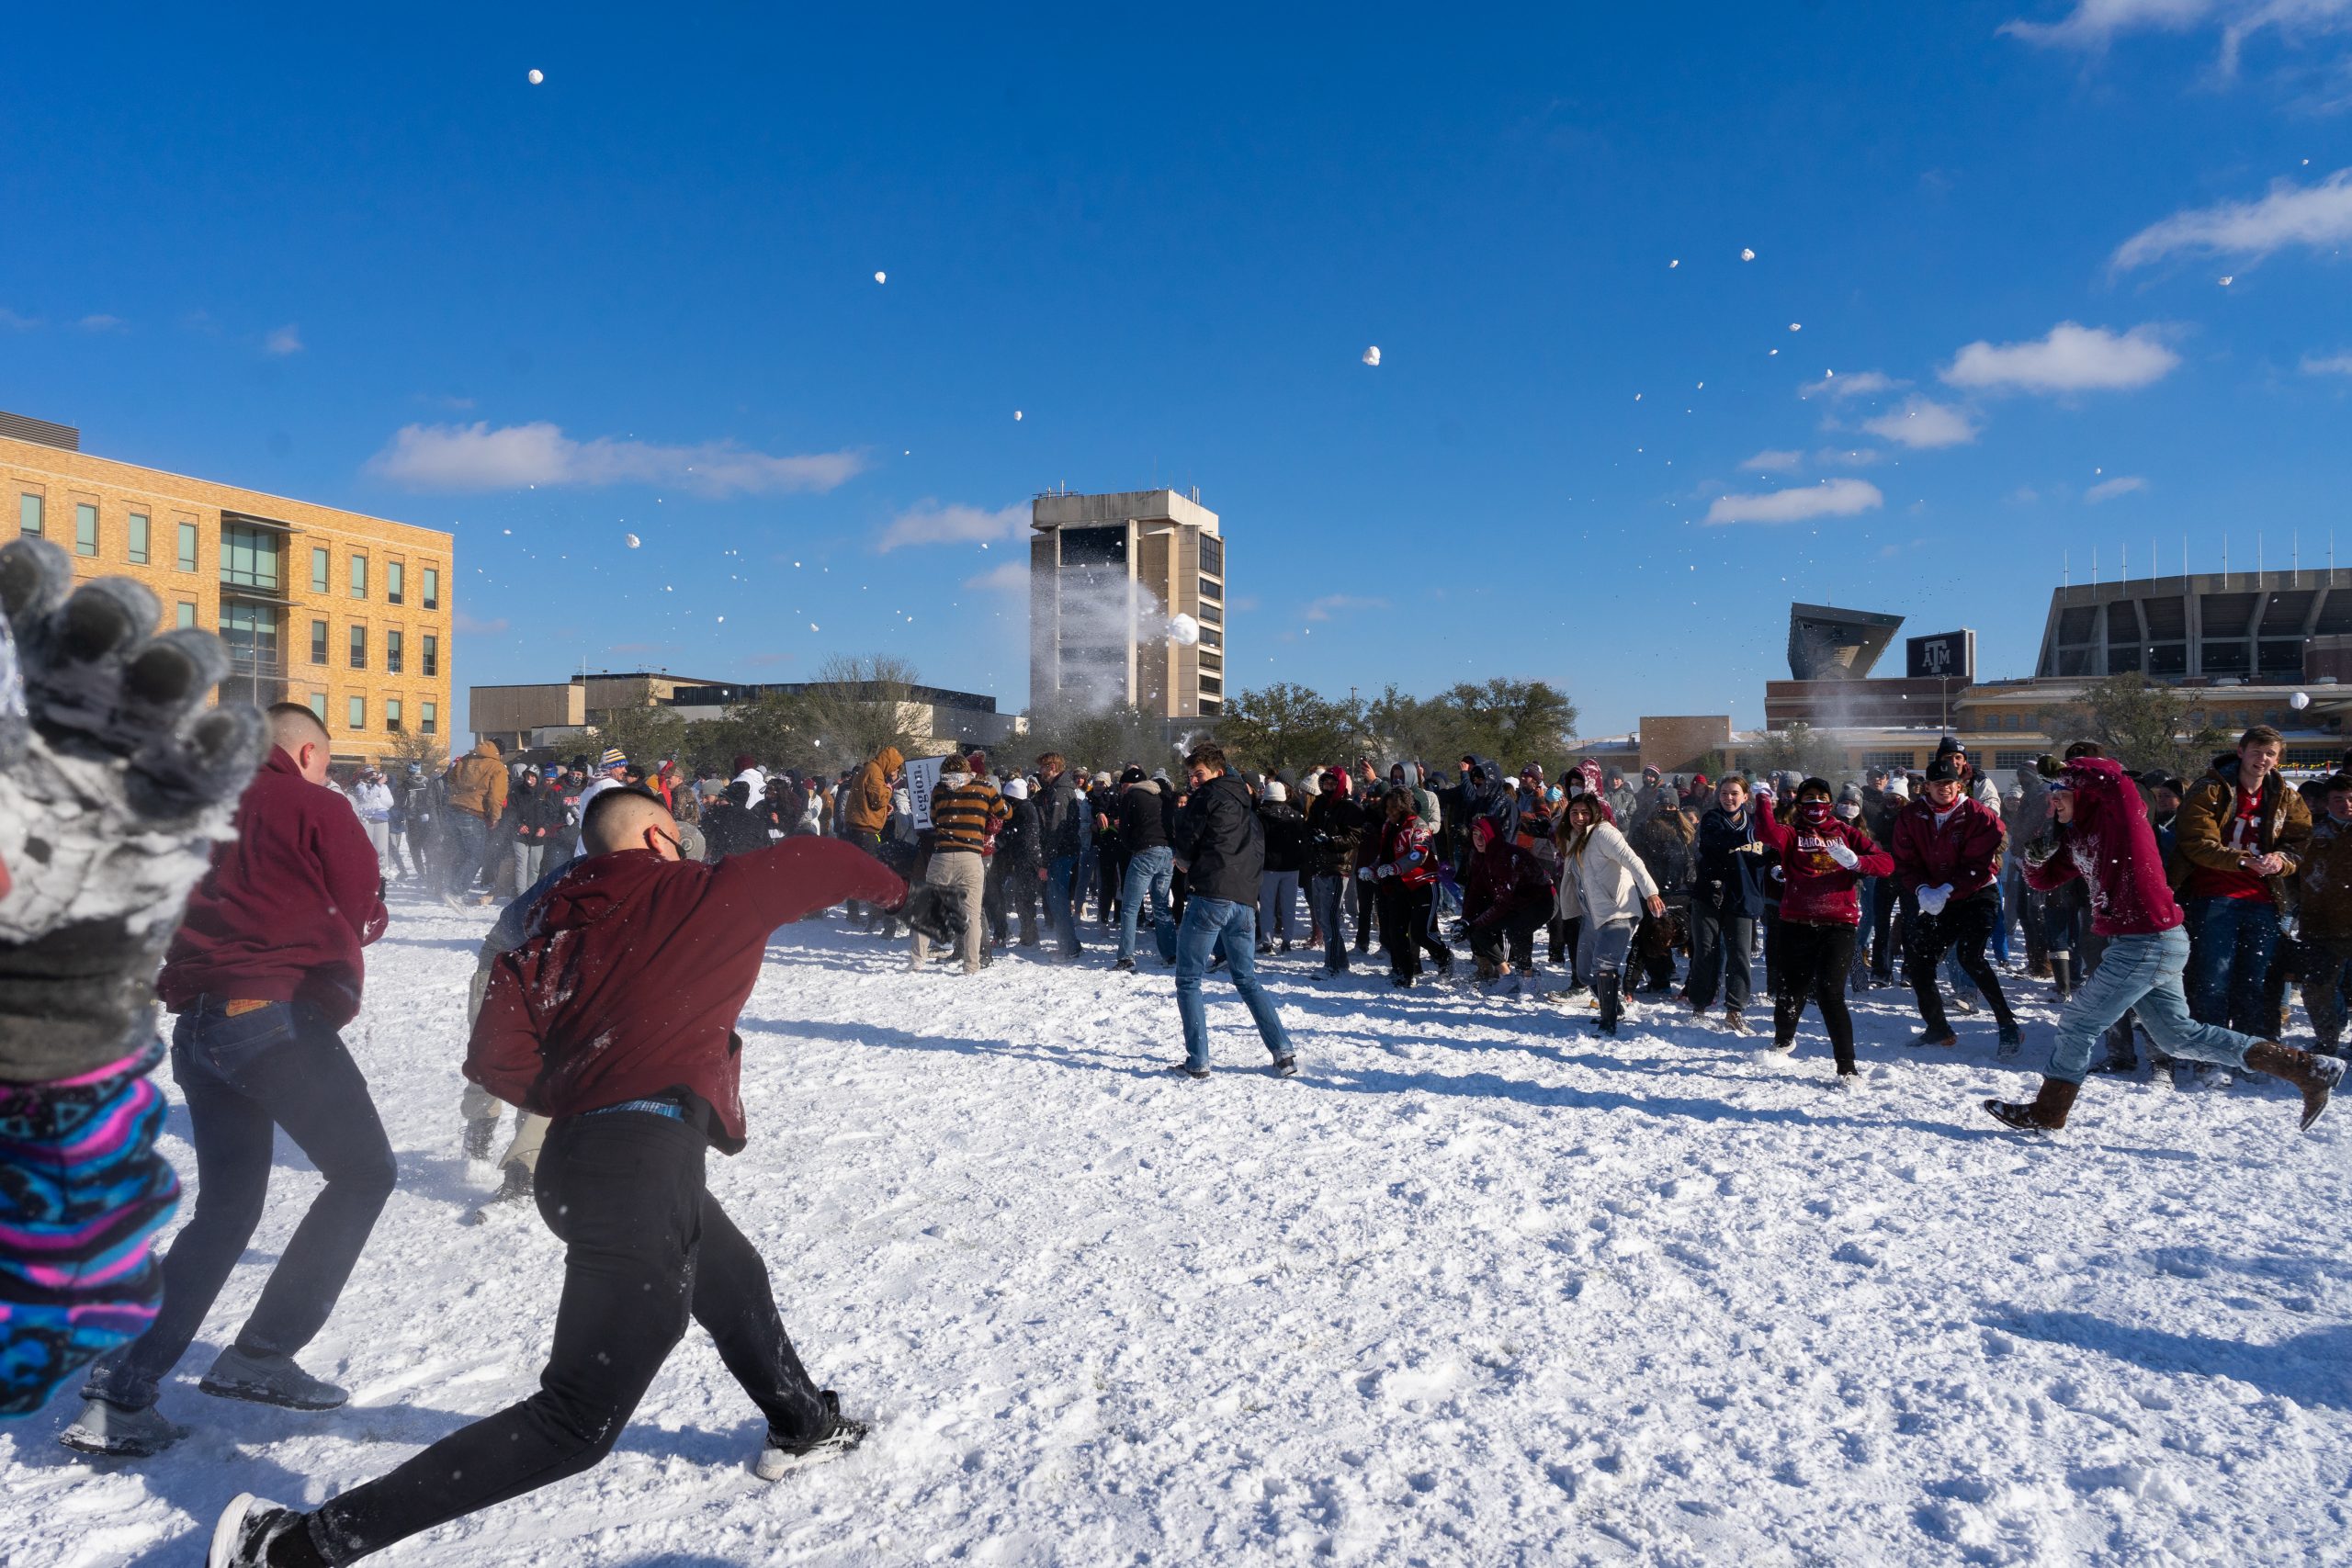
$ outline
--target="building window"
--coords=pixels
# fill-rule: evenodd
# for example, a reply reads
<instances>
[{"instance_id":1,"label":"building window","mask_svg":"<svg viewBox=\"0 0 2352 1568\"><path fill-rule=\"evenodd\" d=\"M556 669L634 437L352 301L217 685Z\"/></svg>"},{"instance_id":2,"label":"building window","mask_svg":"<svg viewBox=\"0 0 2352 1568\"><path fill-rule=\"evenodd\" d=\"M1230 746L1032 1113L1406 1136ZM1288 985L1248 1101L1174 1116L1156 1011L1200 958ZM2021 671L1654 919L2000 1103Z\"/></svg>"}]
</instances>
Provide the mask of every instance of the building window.
<instances>
[{"instance_id":1,"label":"building window","mask_svg":"<svg viewBox=\"0 0 2352 1568\"><path fill-rule=\"evenodd\" d=\"M1909 751L1865 751L1862 756L1862 765L1866 768L1881 767L1907 773L1916 766L1916 753Z\"/></svg>"},{"instance_id":2,"label":"building window","mask_svg":"<svg viewBox=\"0 0 2352 1568\"><path fill-rule=\"evenodd\" d=\"M313 547L311 552L311 585L313 592L323 594L329 591L331 577L330 552L328 548Z\"/></svg>"},{"instance_id":3,"label":"building window","mask_svg":"<svg viewBox=\"0 0 2352 1568\"><path fill-rule=\"evenodd\" d=\"M367 728L366 712L366 699L358 694L348 698L347 710L347 726L354 730L363 730Z\"/></svg>"},{"instance_id":4,"label":"building window","mask_svg":"<svg viewBox=\"0 0 2352 1568\"><path fill-rule=\"evenodd\" d=\"M404 564L399 561L389 561L387 565L386 577L388 603L397 605L403 603L404 581Z\"/></svg>"},{"instance_id":5,"label":"building window","mask_svg":"<svg viewBox=\"0 0 2352 1568\"><path fill-rule=\"evenodd\" d=\"M20 498L20 532L26 536L40 536L43 532L44 510L44 497L32 493L21 493Z\"/></svg>"},{"instance_id":6,"label":"building window","mask_svg":"<svg viewBox=\"0 0 2352 1568\"><path fill-rule=\"evenodd\" d=\"M1222 579L1224 575L1224 554L1222 538L1203 534L1199 540L1200 571Z\"/></svg>"},{"instance_id":7,"label":"building window","mask_svg":"<svg viewBox=\"0 0 2352 1568\"><path fill-rule=\"evenodd\" d=\"M421 637L421 673L427 678L437 678L437 635L427 634Z\"/></svg>"},{"instance_id":8,"label":"building window","mask_svg":"<svg viewBox=\"0 0 2352 1568\"><path fill-rule=\"evenodd\" d=\"M387 699L384 705L385 728L388 732L397 734L402 732L402 702L399 699Z\"/></svg>"},{"instance_id":9,"label":"building window","mask_svg":"<svg viewBox=\"0 0 2352 1568\"><path fill-rule=\"evenodd\" d=\"M242 525L224 524L221 533L220 576L223 583L277 592L280 585L280 536L270 531Z\"/></svg>"},{"instance_id":10,"label":"building window","mask_svg":"<svg viewBox=\"0 0 2352 1568\"><path fill-rule=\"evenodd\" d=\"M176 607L176 626L183 628L197 626L197 606L193 602L179 601Z\"/></svg>"},{"instance_id":11,"label":"building window","mask_svg":"<svg viewBox=\"0 0 2352 1568\"><path fill-rule=\"evenodd\" d=\"M177 525L177 570L193 572L198 570L198 527L193 522L182 521Z\"/></svg>"},{"instance_id":12,"label":"building window","mask_svg":"<svg viewBox=\"0 0 2352 1568\"><path fill-rule=\"evenodd\" d=\"M368 594L368 560L364 555L355 554L350 558L349 575L349 596L355 599L365 599Z\"/></svg>"},{"instance_id":13,"label":"building window","mask_svg":"<svg viewBox=\"0 0 2352 1568\"><path fill-rule=\"evenodd\" d=\"M385 647L385 668L388 673L399 674L403 672L403 633L399 630L388 630Z\"/></svg>"},{"instance_id":14,"label":"building window","mask_svg":"<svg viewBox=\"0 0 2352 1568\"><path fill-rule=\"evenodd\" d=\"M368 639L367 628L363 626L355 625L349 630L349 667L355 670L367 669Z\"/></svg>"},{"instance_id":15,"label":"building window","mask_svg":"<svg viewBox=\"0 0 2352 1568\"><path fill-rule=\"evenodd\" d=\"M422 607L427 610L438 609L439 574L437 569L426 568L422 570Z\"/></svg>"},{"instance_id":16,"label":"building window","mask_svg":"<svg viewBox=\"0 0 2352 1568\"><path fill-rule=\"evenodd\" d=\"M231 654L232 668L240 675L277 682L282 675L279 655L277 609L274 606L234 598L222 602L220 619L220 637Z\"/></svg>"},{"instance_id":17,"label":"building window","mask_svg":"<svg viewBox=\"0 0 2352 1568\"><path fill-rule=\"evenodd\" d=\"M2032 751L2022 751L2002 750L1996 753L1994 762L1996 768L2001 770L2012 770L2022 767L2031 767L2039 761L2039 754Z\"/></svg>"},{"instance_id":18,"label":"building window","mask_svg":"<svg viewBox=\"0 0 2352 1568\"><path fill-rule=\"evenodd\" d=\"M317 665L326 665L329 661L329 623L322 619L313 619L311 623L311 662Z\"/></svg>"},{"instance_id":19,"label":"building window","mask_svg":"<svg viewBox=\"0 0 2352 1568\"><path fill-rule=\"evenodd\" d=\"M98 509L95 503L78 502L75 506L75 554L85 557L96 557L98 553Z\"/></svg>"},{"instance_id":20,"label":"building window","mask_svg":"<svg viewBox=\"0 0 2352 1568\"><path fill-rule=\"evenodd\" d=\"M323 692L312 691L308 697L308 705L322 726L327 723L328 706L328 694Z\"/></svg>"},{"instance_id":21,"label":"building window","mask_svg":"<svg viewBox=\"0 0 2352 1568\"><path fill-rule=\"evenodd\" d=\"M133 564L147 564L150 558L151 522L149 514L134 512L129 515L129 560Z\"/></svg>"},{"instance_id":22,"label":"building window","mask_svg":"<svg viewBox=\"0 0 2352 1568\"><path fill-rule=\"evenodd\" d=\"M420 732L427 737L435 734L437 729L436 704L433 702L425 702L421 705Z\"/></svg>"}]
</instances>

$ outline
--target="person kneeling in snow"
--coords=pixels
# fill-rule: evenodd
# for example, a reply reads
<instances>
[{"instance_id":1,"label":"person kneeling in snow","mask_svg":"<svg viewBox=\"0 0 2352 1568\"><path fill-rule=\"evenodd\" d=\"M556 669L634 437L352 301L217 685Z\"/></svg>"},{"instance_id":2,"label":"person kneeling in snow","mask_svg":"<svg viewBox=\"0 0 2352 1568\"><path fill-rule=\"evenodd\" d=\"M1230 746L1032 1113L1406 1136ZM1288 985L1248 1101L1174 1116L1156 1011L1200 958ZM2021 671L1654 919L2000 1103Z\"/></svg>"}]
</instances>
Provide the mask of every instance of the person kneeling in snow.
<instances>
[{"instance_id":1,"label":"person kneeling in snow","mask_svg":"<svg viewBox=\"0 0 2352 1568\"><path fill-rule=\"evenodd\" d=\"M2095 931L2108 941L2098 968L2078 986L2059 1020L2051 1062L2035 1100L2023 1103L1985 1100L1985 1109L1998 1120L2019 1130L2053 1131L2065 1125L2097 1042L2131 1008L2159 1050L2178 1057L2243 1067L2283 1079L2301 1090L2305 1130L2317 1120L2345 1073L2344 1062L2197 1021L2190 1015L2181 984L2189 947L2180 909L2170 893L2148 815L2119 763L2102 757L2070 760L2049 791L2052 831L2026 849L2023 870L2031 887L2049 892L2079 878L2089 886Z\"/></svg>"},{"instance_id":2,"label":"person kneeling in snow","mask_svg":"<svg viewBox=\"0 0 2352 1568\"><path fill-rule=\"evenodd\" d=\"M783 1330L762 1259L704 1187L706 1147L734 1155L746 1145L736 1021L758 977L769 932L847 897L886 908L944 944L957 936L960 909L935 888L913 889L854 844L801 837L708 866L682 860L673 816L650 792L628 786L598 796L582 826L588 854L533 908L527 940L499 960L471 1039L466 1074L503 1099L553 1118L536 1182L540 1215L568 1247L550 1360L534 1396L442 1439L391 1472L305 1514L242 1495L216 1525L208 1568L345 1564L433 1527L592 1468L606 1455L692 1316L712 1334L723 1360L768 1419L756 1474L776 1480L799 1458L852 1449L865 1431L809 1380Z\"/></svg>"}]
</instances>

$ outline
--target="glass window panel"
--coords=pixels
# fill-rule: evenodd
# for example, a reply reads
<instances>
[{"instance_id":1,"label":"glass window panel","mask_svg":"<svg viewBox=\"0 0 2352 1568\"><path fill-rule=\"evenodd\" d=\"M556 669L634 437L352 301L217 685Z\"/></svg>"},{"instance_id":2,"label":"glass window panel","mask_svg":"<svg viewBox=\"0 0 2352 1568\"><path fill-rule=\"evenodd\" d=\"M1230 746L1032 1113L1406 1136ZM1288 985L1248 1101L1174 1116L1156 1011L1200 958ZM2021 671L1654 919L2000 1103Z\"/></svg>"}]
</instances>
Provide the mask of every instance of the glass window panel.
<instances>
[{"instance_id":1,"label":"glass window panel","mask_svg":"<svg viewBox=\"0 0 2352 1568\"><path fill-rule=\"evenodd\" d=\"M347 716L348 728L356 730L364 730L366 727L366 701L363 696L354 695L347 700Z\"/></svg>"},{"instance_id":2,"label":"glass window panel","mask_svg":"<svg viewBox=\"0 0 2352 1568\"><path fill-rule=\"evenodd\" d=\"M438 608L438 597L439 575L437 569L427 568L423 570L422 600L423 607L428 610Z\"/></svg>"},{"instance_id":3,"label":"glass window panel","mask_svg":"<svg viewBox=\"0 0 2352 1568\"><path fill-rule=\"evenodd\" d=\"M388 602L398 605L403 602L404 580L404 566L402 562L393 561L387 564L386 579Z\"/></svg>"},{"instance_id":4,"label":"glass window panel","mask_svg":"<svg viewBox=\"0 0 2352 1568\"><path fill-rule=\"evenodd\" d=\"M194 627L197 624L197 607L193 603L183 601L177 604L176 625L181 627Z\"/></svg>"},{"instance_id":5,"label":"glass window panel","mask_svg":"<svg viewBox=\"0 0 2352 1568\"><path fill-rule=\"evenodd\" d=\"M364 599L368 592L368 560L364 555L355 555L350 558L349 577L349 595L356 599Z\"/></svg>"},{"instance_id":6,"label":"glass window panel","mask_svg":"<svg viewBox=\"0 0 2352 1568\"><path fill-rule=\"evenodd\" d=\"M20 532L26 535L39 536L43 533L44 513L44 497L24 492L20 497Z\"/></svg>"},{"instance_id":7,"label":"glass window panel","mask_svg":"<svg viewBox=\"0 0 2352 1568\"><path fill-rule=\"evenodd\" d=\"M356 670L364 670L367 666L368 640L367 628L363 626L353 626L349 631L349 667Z\"/></svg>"},{"instance_id":8,"label":"glass window panel","mask_svg":"<svg viewBox=\"0 0 2352 1568\"><path fill-rule=\"evenodd\" d=\"M330 551L326 547L314 547L311 550L311 588L314 592L323 593L329 591L331 574Z\"/></svg>"},{"instance_id":9,"label":"glass window panel","mask_svg":"<svg viewBox=\"0 0 2352 1568\"><path fill-rule=\"evenodd\" d=\"M191 572L198 570L198 552L197 525L191 522L182 522L177 525L177 570Z\"/></svg>"},{"instance_id":10,"label":"glass window panel","mask_svg":"<svg viewBox=\"0 0 2352 1568\"><path fill-rule=\"evenodd\" d=\"M75 554L85 557L95 557L98 552L98 509L95 503L78 502L75 506Z\"/></svg>"},{"instance_id":11,"label":"glass window panel","mask_svg":"<svg viewBox=\"0 0 2352 1568\"><path fill-rule=\"evenodd\" d=\"M436 732L437 725L436 703L425 702L421 705L421 732L426 735L432 735Z\"/></svg>"},{"instance_id":12,"label":"glass window panel","mask_svg":"<svg viewBox=\"0 0 2352 1568\"><path fill-rule=\"evenodd\" d=\"M403 633L398 630L388 630L385 646L386 649L385 669L389 673L402 673L403 653Z\"/></svg>"},{"instance_id":13,"label":"glass window panel","mask_svg":"<svg viewBox=\"0 0 2352 1568\"><path fill-rule=\"evenodd\" d=\"M329 623L322 619L313 619L311 623L311 661L314 664L323 665L329 662Z\"/></svg>"},{"instance_id":14,"label":"glass window panel","mask_svg":"<svg viewBox=\"0 0 2352 1568\"><path fill-rule=\"evenodd\" d=\"M134 564L149 563L152 525L148 514L133 512L129 516L129 560Z\"/></svg>"}]
</instances>

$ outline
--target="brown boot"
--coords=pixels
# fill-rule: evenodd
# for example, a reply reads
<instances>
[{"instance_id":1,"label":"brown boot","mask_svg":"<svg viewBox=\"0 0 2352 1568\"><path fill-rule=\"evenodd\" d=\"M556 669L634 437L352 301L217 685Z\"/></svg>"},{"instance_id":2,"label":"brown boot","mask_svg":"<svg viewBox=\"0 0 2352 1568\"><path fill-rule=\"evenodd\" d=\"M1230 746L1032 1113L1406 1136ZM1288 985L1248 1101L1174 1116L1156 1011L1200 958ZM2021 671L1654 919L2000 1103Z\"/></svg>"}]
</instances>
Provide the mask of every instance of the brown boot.
<instances>
[{"instance_id":1,"label":"brown boot","mask_svg":"<svg viewBox=\"0 0 2352 1568\"><path fill-rule=\"evenodd\" d=\"M2033 1102L2009 1102L1989 1100L1983 1102L1987 1111L2007 1125L2018 1130L2050 1132L2063 1128L2078 1094L2080 1084L2045 1077Z\"/></svg>"},{"instance_id":2,"label":"brown boot","mask_svg":"<svg viewBox=\"0 0 2352 1568\"><path fill-rule=\"evenodd\" d=\"M2308 1131L2327 1107L2334 1089L2342 1082L2346 1069L2345 1061L2265 1041L2247 1048L2245 1063L2249 1069L2282 1079L2301 1091L2303 1107L2300 1126Z\"/></svg>"}]
</instances>

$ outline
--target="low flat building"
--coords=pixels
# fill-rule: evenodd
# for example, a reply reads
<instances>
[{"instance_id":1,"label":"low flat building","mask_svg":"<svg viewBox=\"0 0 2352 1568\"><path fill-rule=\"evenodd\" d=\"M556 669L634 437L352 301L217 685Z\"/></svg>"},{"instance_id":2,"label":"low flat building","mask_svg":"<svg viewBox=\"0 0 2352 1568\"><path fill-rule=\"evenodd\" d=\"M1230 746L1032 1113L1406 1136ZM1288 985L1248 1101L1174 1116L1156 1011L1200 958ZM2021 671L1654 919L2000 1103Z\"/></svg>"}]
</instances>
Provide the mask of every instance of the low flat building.
<instances>
[{"instance_id":1,"label":"low flat building","mask_svg":"<svg viewBox=\"0 0 2352 1568\"><path fill-rule=\"evenodd\" d=\"M470 687L469 721L477 739L493 739L504 752L562 750L582 741L590 729L606 726L616 713L661 707L686 723L729 718L765 696L810 691L812 682L752 683L729 682L657 672L596 672L553 683ZM899 689L899 725L926 754L944 751L956 745L996 746L1027 729L1024 716L999 714L994 696L912 684ZM854 685L845 694L853 700L881 700L879 687L868 694Z\"/></svg>"},{"instance_id":2,"label":"low flat building","mask_svg":"<svg viewBox=\"0 0 2352 1568\"><path fill-rule=\"evenodd\" d=\"M1027 722L1023 716L1000 714L993 696L917 684L904 687L898 709L899 728L915 740L920 754L939 754L958 746L993 748L1026 731ZM731 717L742 707L772 694L792 694L812 690L811 684L792 682L724 686L695 685L662 701L680 717L692 721ZM877 689L869 695L853 686L844 694L852 700L880 700L884 694Z\"/></svg>"}]
</instances>

